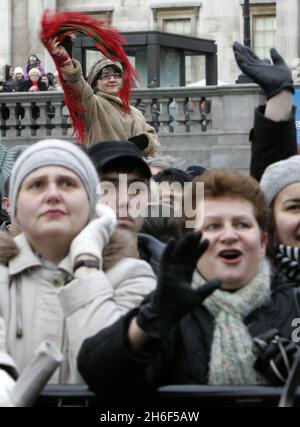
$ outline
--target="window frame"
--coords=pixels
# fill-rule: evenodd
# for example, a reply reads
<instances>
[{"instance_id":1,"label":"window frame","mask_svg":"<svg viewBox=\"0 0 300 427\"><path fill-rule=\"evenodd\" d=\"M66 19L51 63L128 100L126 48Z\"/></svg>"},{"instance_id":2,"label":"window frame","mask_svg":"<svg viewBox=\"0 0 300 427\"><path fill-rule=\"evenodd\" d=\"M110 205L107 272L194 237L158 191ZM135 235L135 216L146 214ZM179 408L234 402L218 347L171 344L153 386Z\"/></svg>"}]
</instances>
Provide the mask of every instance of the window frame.
<instances>
[{"instance_id":1,"label":"window frame","mask_svg":"<svg viewBox=\"0 0 300 427\"><path fill-rule=\"evenodd\" d=\"M164 30L163 22L167 20L184 20L189 19L191 23L191 32L185 35L197 35L198 31L199 13L201 5L200 4L197 6L171 7L156 7L152 6L153 18L154 26L154 30L166 32Z\"/></svg>"},{"instance_id":2,"label":"window frame","mask_svg":"<svg viewBox=\"0 0 300 427\"><path fill-rule=\"evenodd\" d=\"M259 17L274 16L276 21L277 12L276 7L276 2L271 2L273 3L255 4L250 4L250 17L251 39L251 44L254 51L255 51L254 38L254 22L255 18ZM276 34L277 28L275 30L275 37L276 39Z\"/></svg>"}]
</instances>

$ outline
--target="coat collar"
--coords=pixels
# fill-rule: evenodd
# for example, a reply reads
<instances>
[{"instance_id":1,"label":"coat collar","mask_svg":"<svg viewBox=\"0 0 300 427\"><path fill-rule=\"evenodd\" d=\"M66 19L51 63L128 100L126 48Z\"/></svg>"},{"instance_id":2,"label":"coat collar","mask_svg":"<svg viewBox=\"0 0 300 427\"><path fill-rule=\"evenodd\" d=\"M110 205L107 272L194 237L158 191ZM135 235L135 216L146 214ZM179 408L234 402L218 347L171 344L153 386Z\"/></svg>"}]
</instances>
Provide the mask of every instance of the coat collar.
<instances>
[{"instance_id":1,"label":"coat collar","mask_svg":"<svg viewBox=\"0 0 300 427\"><path fill-rule=\"evenodd\" d=\"M37 267L42 267L41 259L36 255L33 251L24 233L22 233L15 238L15 242L20 250L18 254L9 261L8 268L9 275L12 276L16 275L30 268ZM59 265L59 269L71 275L72 275L72 270L70 262L67 256Z\"/></svg>"},{"instance_id":2,"label":"coat collar","mask_svg":"<svg viewBox=\"0 0 300 427\"><path fill-rule=\"evenodd\" d=\"M116 103L119 105L123 106L122 100L118 97L111 95L108 94L104 92L98 90L95 94L103 98Z\"/></svg>"}]
</instances>

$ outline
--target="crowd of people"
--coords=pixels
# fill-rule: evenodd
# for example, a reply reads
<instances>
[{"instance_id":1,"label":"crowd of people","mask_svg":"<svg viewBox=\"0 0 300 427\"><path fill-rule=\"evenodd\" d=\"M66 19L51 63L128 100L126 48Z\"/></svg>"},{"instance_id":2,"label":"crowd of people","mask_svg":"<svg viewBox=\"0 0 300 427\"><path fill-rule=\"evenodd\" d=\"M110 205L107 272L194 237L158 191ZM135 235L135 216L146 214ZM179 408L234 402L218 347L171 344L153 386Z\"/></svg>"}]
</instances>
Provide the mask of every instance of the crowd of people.
<instances>
[{"instance_id":1,"label":"crowd of people","mask_svg":"<svg viewBox=\"0 0 300 427\"><path fill-rule=\"evenodd\" d=\"M43 64L36 55L32 54L28 58L27 62L23 68L20 66L13 67L7 64L3 66L2 78L0 82L0 92L24 92L31 91L29 92L50 91L62 91L58 77L58 73L46 72Z\"/></svg>"},{"instance_id":2,"label":"crowd of people","mask_svg":"<svg viewBox=\"0 0 300 427\"><path fill-rule=\"evenodd\" d=\"M294 89L290 70L276 50L271 50L272 63L261 60L248 48L236 42L233 47L236 60L242 71L265 90L267 103L257 108L252 131L251 177L232 170L209 170L200 164L182 168L176 159L159 155L158 135L134 106L126 115L117 93L122 83L122 65L107 58L100 59L92 69L87 81L83 78L80 63L69 57L65 49L54 39L51 54L63 57L61 76L81 93L88 147L61 140L43 140L24 150L16 159L2 199L0 248L0 406L13 406L11 392L17 378L29 364L40 342L50 341L60 349L64 357L62 365L53 373L50 383L87 383L102 401L149 396L160 386L174 384L245 385L284 385L300 350L298 344L292 340L294 319L300 318L300 158L297 154L295 108L292 104ZM44 73L37 57L33 67L29 60L24 79L29 76L35 87L43 84L31 79ZM186 203L193 207L192 216L187 216ZM203 189L203 198L198 198L198 188ZM193 226L186 226L192 218Z\"/></svg>"}]
</instances>

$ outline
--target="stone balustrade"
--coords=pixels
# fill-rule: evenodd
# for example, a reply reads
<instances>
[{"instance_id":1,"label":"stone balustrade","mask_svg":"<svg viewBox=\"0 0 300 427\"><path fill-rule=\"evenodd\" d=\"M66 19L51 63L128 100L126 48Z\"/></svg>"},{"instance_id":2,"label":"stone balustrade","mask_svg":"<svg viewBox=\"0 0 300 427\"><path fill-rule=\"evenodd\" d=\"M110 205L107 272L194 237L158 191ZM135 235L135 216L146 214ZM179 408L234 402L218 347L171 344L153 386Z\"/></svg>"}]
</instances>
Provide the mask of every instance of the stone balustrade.
<instances>
[{"instance_id":1,"label":"stone balustrade","mask_svg":"<svg viewBox=\"0 0 300 427\"><path fill-rule=\"evenodd\" d=\"M159 136L163 152L167 152L185 159L189 163L196 163L200 161L208 167L236 167L240 169L247 169L249 162L249 151L248 134L253 122L253 112L255 107L264 100L261 91L256 85L230 85L218 87L212 86L208 87L160 88L137 90L133 94L132 103L144 112L146 120L154 126ZM0 142L8 147L20 144L29 144L44 138L57 138L74 139L74 133L70 120L68 110L64 104L63 92L42 92L38 93L0 93ZM229 151L241 152L238 159Z\"/></svg>"}]
</instances>

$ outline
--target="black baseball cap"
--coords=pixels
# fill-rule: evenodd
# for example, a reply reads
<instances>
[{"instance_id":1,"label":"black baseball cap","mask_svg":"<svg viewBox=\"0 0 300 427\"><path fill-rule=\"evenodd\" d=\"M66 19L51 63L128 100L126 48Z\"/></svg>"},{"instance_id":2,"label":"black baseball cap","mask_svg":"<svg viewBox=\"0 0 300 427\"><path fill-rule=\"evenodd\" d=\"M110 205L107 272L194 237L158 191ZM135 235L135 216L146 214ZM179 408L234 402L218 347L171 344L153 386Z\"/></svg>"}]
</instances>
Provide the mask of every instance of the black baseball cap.
<instances>
[{"instance_id":1,"label":"black baseball cap","mask_svg":"<svg viewBox=\"0 0 300 427\"><path fill-rule=\"evenodd\" d=\"M140 170L144 172L144 176L150 179L152 175L149 167L142 155L142 153L132 142L124 141L103 141L94 145L88 150L88 154L95 166L98 172L102 170L103 167L108 165L112 161L118 159L123 159L126 164L126 159L130 160L132 163L132 159L139 166Z\"/></svg>"},{"instance_id":2,"label":"black baseball cap","mask_svg":"<svg viewBox=\"0 0 300 427\"><path fill-rule=\"evenodd\" d=\"M193 178L197 176L201 176L202 174L208 170L208 169L200 165L191 165L184 171L187 173L193 177Z\"/></svg>"}]
</instances>

